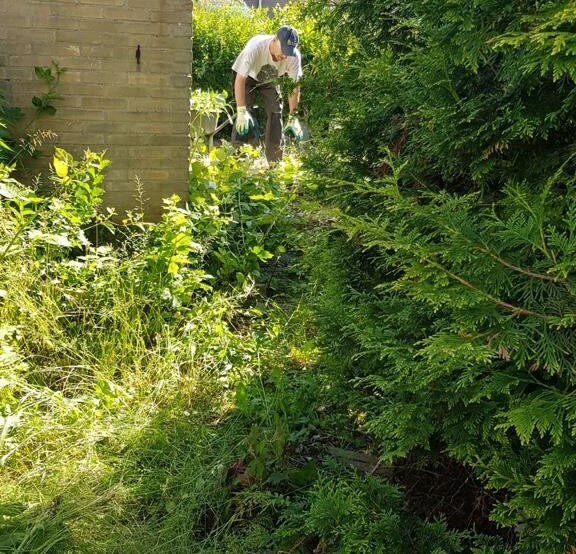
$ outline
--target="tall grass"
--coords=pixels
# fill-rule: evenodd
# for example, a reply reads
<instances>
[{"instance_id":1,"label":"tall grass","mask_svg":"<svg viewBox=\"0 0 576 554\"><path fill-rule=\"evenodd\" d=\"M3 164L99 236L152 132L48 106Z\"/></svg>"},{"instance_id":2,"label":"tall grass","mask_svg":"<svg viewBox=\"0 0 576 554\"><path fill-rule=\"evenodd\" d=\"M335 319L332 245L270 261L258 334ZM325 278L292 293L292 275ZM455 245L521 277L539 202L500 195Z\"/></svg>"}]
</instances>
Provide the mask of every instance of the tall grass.
<instances>
[{"instance_id":1,"label":"tall grass","mask_svg":"<svg viewBox=\"0 0 576 554\"><path fill-rule=\"evenodd\" d=\"M15 183L20 195L0 208L0 252L7 253L0 268L0 464L0 551L29 552L81 551L98 552L188 551L220 524L227 500L226 468L243 453L239 419L227 417L231 408L230 381L259 370L252 362L256 339L244 330L233 331L232 320L243 308L247 292L227 293L200 287L204 292L193 292L204 278L193 268L198 265L193 255L168 272L164 259L171 260L176 253L170 240L190 240L178 209L169 207L163 223L130 232L130 238L118 246L94 247L83 236L84 221L62 223L72 206L66 194L41 200ZM83 238L78 247L68 240L72 235Z\"/></svg>"},{"instance_id":2,"label":"tall grass","mask_svg":"<svg viewBox=\"0 0 576 554\"><path fill-rule=\"evenodd\" d=\"M173 538L165 528L160 534L152 521L173 511L175 483L194 482L196 489L183 530L198 527L192 522L199 519L207 502L201 495L218 496L226 464L238 449L237 434L213 433L214 424L227 413L227 397L223 379L230 370L231 347L240 341L228 329L227 316L234 308L234 299L216 295L191 307L179 316L179 322L170 324L154 309L136 309L147 304L126 280L107 290L108 302L100 307L92 296L74 300L74 312L62 312L62 287L46 284L41 276L29 270L18 279L19 271L6 265L1 272L8 293L0 307L5 355L2 360L3 394L7 398L2 447L3 476L0 482L1 511L17 511L3 522L0 544L16 547L22 551L52 551L56 544L101 544L103 538L110 537L101 551L126 551L124 541L132 542L134 525L140 530L134 548L142 552L141 539L149 536L153 546ZM68 321L70 317L81 318L81 323ZM221 471L213 464L216 458Z\"/></svg>"}]
</instances>

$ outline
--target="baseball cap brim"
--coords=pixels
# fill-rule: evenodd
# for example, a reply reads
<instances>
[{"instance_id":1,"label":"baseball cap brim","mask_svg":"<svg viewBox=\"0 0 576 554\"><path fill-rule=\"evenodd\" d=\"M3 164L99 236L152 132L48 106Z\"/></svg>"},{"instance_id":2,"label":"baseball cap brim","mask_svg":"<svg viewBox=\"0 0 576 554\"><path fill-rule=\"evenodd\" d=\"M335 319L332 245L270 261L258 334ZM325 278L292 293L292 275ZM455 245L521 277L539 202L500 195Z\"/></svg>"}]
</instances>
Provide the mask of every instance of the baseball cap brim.
<instances>
[{"instance_id":1,"label":"baseball cap brim","mask_svg":"<svg viewBox=\"0 0 576 554\"><path fill-rule=\"evenodd\" d=\"M290 46L280 41L282 53L287 56L291 57L296 55L295 50L296 50L296 46Z\"/></svg>"}]
</instances>

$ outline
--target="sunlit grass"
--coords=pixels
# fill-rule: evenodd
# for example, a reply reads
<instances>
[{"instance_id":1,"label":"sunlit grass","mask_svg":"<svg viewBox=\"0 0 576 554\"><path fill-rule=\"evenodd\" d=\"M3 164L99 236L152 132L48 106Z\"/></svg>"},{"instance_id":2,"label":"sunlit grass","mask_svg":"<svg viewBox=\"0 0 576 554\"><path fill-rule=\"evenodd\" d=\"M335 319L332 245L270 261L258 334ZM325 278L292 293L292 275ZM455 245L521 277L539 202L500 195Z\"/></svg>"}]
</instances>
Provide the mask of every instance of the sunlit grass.
<instances>
[{"instance_id":1,"label":"sunlit grass","mask_svg":"<svg viewBox=\"0 0 576 554\"><path fill-rule=\"evenodd\" d=\"M161 290L129 255L111 256L94 267L73 267L58 255L51 257L30 247L1 267L3 297L0 303L1 339L4 354L0 363L0 396L3 411L0 446L0 549L41 552L66 551L99 552L157 552L160 548L175 552L197 551L217 539L234 520L227 471L234 462L246 456L247 421L236 414L235 391L237 385L284 361L278 322L269 330L266 309L245 308L248 297L258 298L257 289L251 286L226 293L214 291L182 306L169 305ZM274 415L266 409L266 421L272 421ZM276 310L275 319L284 316Z\"/></svg>"}]
</instances>

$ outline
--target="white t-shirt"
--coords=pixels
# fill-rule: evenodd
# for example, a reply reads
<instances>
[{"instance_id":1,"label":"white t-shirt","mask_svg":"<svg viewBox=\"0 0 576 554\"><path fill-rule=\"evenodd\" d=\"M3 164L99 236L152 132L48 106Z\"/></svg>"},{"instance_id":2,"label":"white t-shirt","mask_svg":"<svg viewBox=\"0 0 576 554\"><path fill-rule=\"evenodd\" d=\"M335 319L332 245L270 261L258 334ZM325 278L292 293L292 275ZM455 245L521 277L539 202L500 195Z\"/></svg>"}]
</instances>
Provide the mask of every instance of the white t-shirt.
<instances>
[{"instance_id":1,"label":"white t-shirt","mask_svg":"<svg viewBox=\"0 0 576 554\"><path fill-rule=\"evenodd\" d=\"M301 60L301 55L298 49L295 50L296 56L290 56L278 62L274 61L269 49L269 44L275 35L256 35L248 41L245 47L239 55L232 66L232 69L242 76L249 76L260 82L265 82L286 74L295 81L298 81L302 75Z\"/></svg>"}]
</instances>

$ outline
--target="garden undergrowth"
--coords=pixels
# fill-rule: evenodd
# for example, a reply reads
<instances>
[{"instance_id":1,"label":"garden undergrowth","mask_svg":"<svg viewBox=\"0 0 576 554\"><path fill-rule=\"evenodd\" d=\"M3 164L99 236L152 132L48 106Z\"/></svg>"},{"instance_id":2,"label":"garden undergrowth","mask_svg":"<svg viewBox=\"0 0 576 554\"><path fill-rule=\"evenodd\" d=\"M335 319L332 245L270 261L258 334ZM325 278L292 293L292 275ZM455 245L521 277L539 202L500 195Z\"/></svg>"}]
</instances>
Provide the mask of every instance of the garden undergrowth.
<instances>
[{"instance_id":1,"label":"garden undergrowth","mask_svg":"<svg viewBox=\"0 0 576 554\"><path fill-rule=\"evenodd\" d=\"M0 220L0 465L0 552L249 552L462 552L465 545L477 545L477 552L499 552L489 539L447 530L442 522L415 518L407 509L400 489L376 475L354 471L330 452L330 446L360 447L352 419L337 406L341 389L322 368L304 266L299 262L313 223L299 160L291 155L273 171L263 168L256 150L233 151L225 145L209 151L199 144L191 160L190 201L185 207L175 198L167 199L161 222L146 224L139 213L130 214L120 226L100 206L106 159L88 151L80 161L57 149L47 197L13 180L9 166L2 166Z\"/></svg>"}]
</instances>

